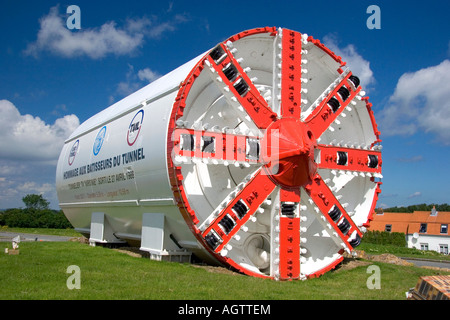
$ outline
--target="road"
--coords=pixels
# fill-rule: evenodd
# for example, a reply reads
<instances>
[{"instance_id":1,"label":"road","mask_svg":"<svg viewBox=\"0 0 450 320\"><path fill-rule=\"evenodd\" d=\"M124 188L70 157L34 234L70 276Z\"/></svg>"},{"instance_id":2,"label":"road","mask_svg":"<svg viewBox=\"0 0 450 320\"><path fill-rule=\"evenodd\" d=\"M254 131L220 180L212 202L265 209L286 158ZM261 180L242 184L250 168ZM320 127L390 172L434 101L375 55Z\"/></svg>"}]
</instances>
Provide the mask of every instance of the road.
<instances>
[{"instance_id":1,"label":"road","mask_svg":"<svg viewBox=\"0 0 450 320\"><path fill-rule=\"evenodd\" d=\"M55 242L68 241L72 238L74 238L75 237L62 236L44 235L36 234L32 234L13 232L0 232L0 242L11 242L11 240L15 237L19 235L21 241L51 241Z\"/></svg>"},{"instance_id":2,"label":"road","mask_svg":"<svg viewBox=\"0 0 450 320\"><path fill-rule=\"evenodd\" d=\"M419 267L426 266L432 267L445 268L450 269L450 261L441 261L426 259L416 259L402 258L402 259L412 263Z\"/></svg>"}]
</instances>

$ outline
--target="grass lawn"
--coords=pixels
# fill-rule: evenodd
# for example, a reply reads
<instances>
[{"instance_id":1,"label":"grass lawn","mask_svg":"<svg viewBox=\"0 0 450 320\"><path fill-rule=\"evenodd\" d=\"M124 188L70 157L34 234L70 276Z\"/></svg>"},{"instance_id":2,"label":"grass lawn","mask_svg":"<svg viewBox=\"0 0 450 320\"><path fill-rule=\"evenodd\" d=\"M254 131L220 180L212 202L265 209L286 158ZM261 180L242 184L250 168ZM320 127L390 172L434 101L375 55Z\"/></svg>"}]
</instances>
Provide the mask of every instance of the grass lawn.
<instances>
[{"instance_id":1,"label":"grass lawn","mask_svg":"<svg viewBox=\"0 0 450 320\"><path fill-rule=\"evenodd\" d=\"M380 266L381 289L368 289L366 284L368 279L372 274L367 272L368 265L357 267L349 270L342 268L327 273L319 278L303 281L281 282L250 277L234 273L209 271L216 268L205 268L187 264L151 261L147 258L136 258L115 250L102 247L94 247L76 242L20 242L20 255L6 255L3 249L12 245L6 242L0 244L0 299L101 299L204 300L212 299L217 300L262 300L335 299L339 300L356 299L364 300L383 299L391 300L396 299L404 300L406 291L415 285L420 276L440 274L436 271L414 267L406 267L368 261L370 265ZM67 273L67 268L73 264L80 268L81 288L69 290L65 283L72 274Z\"/></svg>"}]
</instances>

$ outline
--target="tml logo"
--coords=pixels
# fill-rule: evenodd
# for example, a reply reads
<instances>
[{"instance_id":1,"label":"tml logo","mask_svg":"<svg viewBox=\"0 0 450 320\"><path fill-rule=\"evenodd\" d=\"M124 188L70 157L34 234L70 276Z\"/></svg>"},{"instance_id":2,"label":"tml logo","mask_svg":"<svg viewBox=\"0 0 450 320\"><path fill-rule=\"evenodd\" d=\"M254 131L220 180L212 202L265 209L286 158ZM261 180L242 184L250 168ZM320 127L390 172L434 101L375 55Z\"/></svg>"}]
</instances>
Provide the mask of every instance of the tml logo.
<instances>
[{"instance_id":1,"label":"tml logo","mask_svg":"<svg viewBox=\"0 0 450 320\"><path fill-rule=\"evenodd\" d=\"M129 146L132 146L136 141L139 135L142 126L144 115L144 110L141 109L141 110L136 113L131 122L128 128L127 137L127 142Z\"/></svg>"}]
</instances>

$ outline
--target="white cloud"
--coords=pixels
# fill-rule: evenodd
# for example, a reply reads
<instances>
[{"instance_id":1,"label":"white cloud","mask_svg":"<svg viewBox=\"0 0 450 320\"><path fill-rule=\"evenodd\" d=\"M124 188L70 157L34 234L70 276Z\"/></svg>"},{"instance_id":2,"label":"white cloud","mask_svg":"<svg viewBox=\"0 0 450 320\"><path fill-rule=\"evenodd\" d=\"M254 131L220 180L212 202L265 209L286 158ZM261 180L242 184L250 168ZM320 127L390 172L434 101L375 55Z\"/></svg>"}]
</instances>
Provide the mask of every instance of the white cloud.
<instances>
[{"instance_id":1,"label":"white cloud","mask_svg":"<svg viewBox=\"0 0 450 320\"><path fill-rule=\"evenodd\" d=\"M0 198L0 205L1 205L0 209L4 209L14 207L20 207L20 199L19 201L20 196L19 193L16 188L5 187L0 184L0 191L1 189Z\"/></svg>"},{"instance_id":2,"label":"white cloud","mask_svg":"<svg viewBox=\"0 0 450 320\"><path fill-rule=\"evenodd\" d=\"M157 79L161 76L158 72L153 71L149 68L144 68L146 69L139 70L138 73L138 78L142 81L147 81L148 83L152 82Z\"/></svg>"},{"instance_id":3,"label":"white cloud","mask_svg":"<svg viewBox=\"0 0 450 320\"><path fill-rule=\"evenodd\" d=\"M410 135L414 134L420 130L426 132L431 133L436 136L437 141L445 145L450 145L450 92L449 88L450 78L450 60L445 60L438 65L426 68L413 72L403 74L398 81L394 94L390 98L387 104L377 117L380 126L380 130L385 136L400 135Z\"/></svg>"},{"instance_id":4,"label":"white cloud","mask_svg":"<svg viewBox=\"0 0 450 320\"><path fill-rule=\"evenodd\" d=\"M117 86L116 93L121 97L126 96L136 91L144 86L149 83L157 79L161 76L158 72L154 71L149 68L141 69L136 73L134 68L135 67L128 63L128 70L125 76L125 81L120 82ZM110 100L111 104L114 101L115 97L111 96Z\"/></svg>"},{"instance_id":5,"label":"white cloud","mask_svg":"<svg viewBox=\"0 0 450 320\"><path fill-rule=\"evenodd\" d=\"M415 155L417 156L408 157L396 158L396 161L403 163L413 163L420 162L424 160L422 155Z\"/></svg>"},{"instance_id":6,"label":"white cloud","mask_svg":"<svg viewBox=\"0 0 450 320\"><path fill-rule=\"evenodd\" d=\"M354 75L358 76L365 91L369 91L371 85L375 84L375 79L372 71L370 67L370 62L366 60L357 52L356 47L352 44L346 45L348 46L342 48L338 46L337 40L335 36L331 35L326 35L323 40L324 44L337 55L341 57L344 62L346 62L346 66L351 70Z\"/></svg>"},{"instance_id":7,"label":"white cloud","mask_svg":"<svg viewBox=\"0 0 450 320\"><path fill-rule=\"evenodd\" d=\"M77 116L73 115L67 115L58 119L52 124L47 124L42 120L29 114L21 115L18 109L8 100L0 100L0 159L15 160L44 161L56 162L65 140L79 125L79 120Z\"/></svg>"},{"instance_id":8,"label":"white cloud","mask_svg":"<svg viewBox=\"0 0 450 320\"><path fill-rule=\"evenodd\" d=\"M7 100L0 100L0 208L16 208L22 206L22 198L28 194L41 194L51 202L51 206L56 209L58 201L56 196L55 181L56 162L64 144L64 140L79 126L79 119L74 115L67 115L59 118L52 124L48 124L40 118L28 114L22 115L13 103Z\"/></svg>"},{"instance_id":9,"label":"white cloud","mask_svg":"<svg viewBox=\"0 0 450 320\"><path fill-rule=\"evenodd\" d=\"M25 167L23 164L13 163L10 164L2 163L0 165L0 175L7 175L12 172L20 173L24 171Z\"/></svg>"},{"instance_id":10,"label":"white cloud","mask_svg":"<svg viewBox=\"0 0 450 320\"><path fill-rule=\"evenodd\" d=\"M140 88L139 84L137 81L137 77L134 70L134 66L130 64L128 64L128 70L125 76L125 80L120 82L117 86L116 92L121 96L126 96L134 92Z\"/></svg>"},{"instance_id":11,"label":"white cloud","mask_svg":"<svg viewBox=\"0 0 450 320\"><path fill-rule=\"evenodd\" d=\"M25 54L36 56L43 51L47 51L68 58L85 55L91 58L96 59L102 58L109 54L118 55L125 55L133 53L142 46L146 37L155 38L161 36L164 32L173 31L178 23L186 21L181 15L174 16L173 21L156 24L147 18L128 19L123 27L118 27L114 21L108 22L97 28L84 28L74 31L66 28L65 17L59 14L59 6L51 7L49 14L40 19L40 29L38 32L36 41L28 45Z\"/></svg>"},{"instance_id":12,"label":"white cloud","mask_svg":"<svg viewBox=\"0 0 450 320\"><path fill-rule=\"evenodd\" d=\"M417 191L407 197L410 199L414 198L419 197L422 195L421 192Z\"/></svg>"},{"instance_id":13,"label":"white cloud","mask_svg":"<svg viewBox=\"0 0 450 320\"><path fill-rule=\"evenodd\" d=\"M9 177L0 177L0 209L23 207L22 198L28 194L41 194L44 198L50 202L50 207L54 209L58 208L58 202L54 180L54 174L55 170L53 166L41 166L37 164L29 166L26 173L19 174L13 169L5 175Z\"/></svg>"},{"instance_id":14,"label":"white cloud","mask_svg":"<svg viewBox=\"0 0 450 320\"><path fill-rule=\"evenodd\" d=\"M52 185L48 183L39 184L33 181L28 181L26 182L21 184L17 186L17 190L23 193L28 194L44 194L52 191L56 188Z\"/></svg>"}]
</instances>

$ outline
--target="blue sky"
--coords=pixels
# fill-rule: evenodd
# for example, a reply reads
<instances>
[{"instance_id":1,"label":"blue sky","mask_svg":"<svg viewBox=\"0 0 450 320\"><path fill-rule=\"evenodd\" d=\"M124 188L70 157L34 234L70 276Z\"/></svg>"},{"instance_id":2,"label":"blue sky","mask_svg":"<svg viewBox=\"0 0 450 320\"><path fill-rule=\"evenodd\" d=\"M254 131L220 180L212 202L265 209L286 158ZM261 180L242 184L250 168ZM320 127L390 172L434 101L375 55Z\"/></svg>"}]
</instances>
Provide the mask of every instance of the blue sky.
<instances>
[{"instance_id":1,"label":"blue sky","mask_svg":"<svg viewBox=\"0 0 450 320\"><path fill-rule=\"evenodd\" d=\"M359 75L373 108L383 142L383 184L378 204L385 207L427 203L449 203L450 159L450 35L450 2L430 0L425 3L417 1L314 1L261 1L256 2L230 1L87 1L75 0L70 2L2 0L0 7L0 184L0 208L23 207L22 197L29 193L40 193L51 202L51 208L58 208L55 186L56 162L64 141L77 126L88 118L141 87L174 69L232 35L245 30L265 26L285 27L308 34L321 41L346 60L354 74ZM69 30L65 24L69 16L66 12L69 5L77 5L81 10L81 30ZM381 29L369 29L365 23L370 16L366 11L371 4L380 6Z\"/></svg>"}]
</instances>

